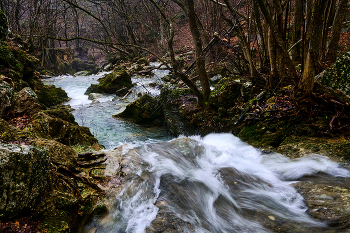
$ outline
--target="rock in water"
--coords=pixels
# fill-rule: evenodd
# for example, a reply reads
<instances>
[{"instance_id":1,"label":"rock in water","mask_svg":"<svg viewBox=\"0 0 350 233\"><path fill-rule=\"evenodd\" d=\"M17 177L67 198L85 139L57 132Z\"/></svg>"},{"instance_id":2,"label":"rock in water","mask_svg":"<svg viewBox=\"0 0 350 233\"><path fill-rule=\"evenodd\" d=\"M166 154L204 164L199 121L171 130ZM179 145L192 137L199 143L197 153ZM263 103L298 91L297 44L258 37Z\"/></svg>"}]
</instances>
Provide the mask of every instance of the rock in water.
<instances>
[{"instance_id":1,"label":"rock in water","mask_svg":"<svg viewBox=\"0 0 350 233\"><path fill-rule=\"evenodd\" d=\"M32 207L39 196L47 185L48 171L50 163L49 154L44 150L38 149L34 147L0 143L0 218L12 218L17 216Z\"/></svg>"},{"instance_id":2,"label":"rock in water","mask_svg":"<svg viewBox=\"0 0 350 233\"><path fill-rule=\"evenodd\" d=\"M133 85L131 79L130 75L124 70L120 70L109 74L99 80L101 82L98 84L93 84L89 87L85 93L85 94L96 93L103 93L116 94L116 92L118 96L124 96ZM120 91L118 90L125 88L125 91Z\"/></svg>"}]
</instances>

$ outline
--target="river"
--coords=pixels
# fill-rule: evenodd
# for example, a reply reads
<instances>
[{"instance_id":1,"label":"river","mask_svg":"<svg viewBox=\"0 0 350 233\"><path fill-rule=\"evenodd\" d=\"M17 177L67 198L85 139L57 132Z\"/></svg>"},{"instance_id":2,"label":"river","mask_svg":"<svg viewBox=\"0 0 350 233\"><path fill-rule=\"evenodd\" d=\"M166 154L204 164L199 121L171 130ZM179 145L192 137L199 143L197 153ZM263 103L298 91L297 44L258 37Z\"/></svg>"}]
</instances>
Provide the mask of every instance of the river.
<instances>
[{"instance_id":1,"label":"river","mask_svg":"<svg viewBox=\"0 0 350 233\"><path fill-rule=\"evenodd\" d=\"M97 79L105 74L101 73L95 76L61 76L44 81L63 88L71 99L68 103L74 109L73 114L80 125L89 127L95 136L106 148L106 153L124 164L123 170L128 178L108 202L109 214L95 219L86 226L84 231L89 233L130 232L237 232L333 232L326 222L309 217L304 199L294 188L294 184L320 173L323 179L343 178L348 181L349 171L325 156L311 155L292 160L280 154L265 154L231 134L210 134L204 137L195 136L172 138L164 128L146 128L111 116L124 110L127 104L136 99L139 92L147 92L155 96L160 91L155 87L149 87L150 83L160 83L160 77L167 72L159 70L153 78L132 77L136 85L132 94L122 100L111 95L99 95L93 102L84 93L91 83L97 83ZM108 163L107 171L116 171L115 163Z\"/></svg>"}]
</instances>

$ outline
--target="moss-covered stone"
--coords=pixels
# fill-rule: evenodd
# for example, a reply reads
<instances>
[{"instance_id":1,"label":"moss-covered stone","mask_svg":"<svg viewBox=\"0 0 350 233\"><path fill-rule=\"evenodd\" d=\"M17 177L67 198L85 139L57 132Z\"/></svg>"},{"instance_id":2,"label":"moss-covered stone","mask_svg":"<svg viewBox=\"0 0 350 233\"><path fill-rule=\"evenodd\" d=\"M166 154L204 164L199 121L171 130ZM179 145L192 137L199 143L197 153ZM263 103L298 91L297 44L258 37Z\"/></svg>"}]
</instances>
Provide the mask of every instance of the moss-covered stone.
<instances>
[{"instance_id":1,"label":"moss-covered stone","mask_svg":"<svg viewBox=\"0 0 350 233\"><path fill-rule=\"evenodd\" d=\"M49 107L57 105L62 103L68 100L68 98L67 94L63 89L55 87L56 86L50 85L46 85L39 79L35 79L31 80L30 85L37 95L38 97L39 102L45 106L45 107Z\"/></svg>"},{"instance_id":2,"label":"moss-covered stone","mask_svg":"<svg viewBox=\"0 0 350 233\"><path fill-rule=\"evenodd\" d=\"M237 104L241 104L248 101L251 97L251 93L249 90L249 85L248 85L240 80L240 77L227 77L223 78L216 84L215 89L211 92L209 102L213 105L219 108L220 107L224 107L227 109L236 105Z\"/></svg>"},{"instance_id":3,"label":"moss-covered stone","mask_svg":"<svg viewBox=\"0 0 350 233\"><path fill-rule=\"evenodd\" d=\"M77 159L78 155L76 151L70 147L60 143L53 140L36 139L31 142L33 146L45 148L50 154L51 161L57 164L63 165L70 169L74 168L77 164Z\"/></svg>"},{"instance_id":4,"label":"moss-covered stone","mask_svg":"<svg viewBox=\"0 0 350 233\"><path fill-rule=\"evenodd\" d=\"M45 110L42 112L52 117L53 118L58 118L73 124L76 124L77 126L74 115L71 113L71 109L69 107L65 106L58 106L57 108L53 108L46 110Z\"/></svg>"},{"instance_id":5,"label":"moss-covered stone","mask_svg":"<svg viewBox=\"0 0 350 233\"><path fill-rule=\"evenodd\" d=\"M99 148L97 139L91 134L89 128L76 125L58 118L53 118L46 114L41 112L40 112L32 117L36 120L31 123L28 127L32 133L34 135L39 138L55 140L63 144L71 146L72 145L82 145L93 146L98 150Z\"/></svg>"},{"instance_id":6,"label":"moss-covered stone","mask_svg":"<svg viewBox=\"0 0 350 233\"><path fill-rule=\"evenodd\" d=\"M126 94L131 87L133 86L130 75L124 70L119 70L106 75L106 76L98 80L101 82L98 84L93 84L89 87L85 93L85 94L96 93L103 93L116 94L116 92L118 96L122 96ZM118 91L124 88L126 90L122 91Z\"/></svg>"},{"instance_id":7,"label":"moss-covered stone","mask_svg":"<svg viewBox=\"0 0 350 233\"><path fill-rule=\"evenodd\" d=\"M153 97L147 94L145 94L140 98L132 103L129 104L123 112L114 116L115 117L119 117L123 118L132 119L135 123L139 124L158 125L162 125L163 118L163 114L162 109L160 105L160 101Z\"/></svg>"},{"instance_id":8,"label":"moss-covered stone","mask_svg":"<svg viewBox=\"0 0 350 233\"><path fill-rule=\"evenodd\" d=\"M15 217L22 213L31 209L34 205L39 196L47 186L48 172L50 161L48 153L44 150L39 149L34 147L0 143L0 184L1 182L0 191L1 195L0 196L0 218L10 218Z\"/></svg>"}]
</instances>

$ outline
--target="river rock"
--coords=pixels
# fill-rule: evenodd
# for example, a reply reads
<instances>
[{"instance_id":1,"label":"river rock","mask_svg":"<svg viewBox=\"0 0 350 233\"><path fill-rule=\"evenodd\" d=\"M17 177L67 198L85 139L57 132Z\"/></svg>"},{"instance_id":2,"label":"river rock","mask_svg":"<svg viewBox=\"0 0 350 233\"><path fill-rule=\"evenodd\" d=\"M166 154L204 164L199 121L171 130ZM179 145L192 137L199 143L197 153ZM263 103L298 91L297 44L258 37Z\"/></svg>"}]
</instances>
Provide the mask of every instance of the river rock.
<instances>
[{"instance_id":1,"label":"river rock","mask_svg":"<svg viewBox=\"0 0 350 233\"><path fill-rule=\"evenodd\" d=\"M54 85L44 85L44 83L39 78L37 79L33 79L30 84L32 88L35 92L38 97L39 102L47 107L49 107L57 105L62 103L68 100L69 99L67 94L63 89L55 87Z\"/></svg>"},{"instance_id":2,"label":"river rock","mask_svg":"<svg viewBox=\"0 0 350 233\"><path fill-rule=\"evenodd\" d=\"M293 185L299 193L304 197L306 205L308 206L307 212L314 218L319 220L326 221L333 226L340 226L347 223L348 224L350 220L350 186L345 184L349 184L350 180L349 178L342 178L340 177L332 179L334 180L330 182L324 181L328 179L321 180L315 179L316 182L312 181L302 181Z\"/></svg>"},{"instance_id":3,"label":"river rock","mask_svg":"<svg viewBox=\"0 0 350 233\"><path fill-rule=\"evenodd\" d=\"M77 72L73 75L76 76L87 76L91 74L89 71L80 71L78 72Z\"/></svg>"},{"instance_id":4,"label":"river rock","mask_svg":"<svg viewBox=\"0 0 350 233\"><path fill-rule=\"evenodd\" d=\"M11 105L11 101L14 93L11 85L1 79L0 80L0 118L4 116L6 109L8 109ZM4 77L3 75L2 77Z\"/></svg>"},{"instance_id":5,"label":"river rock","mask_svg":"<svg viewBox=\"0 0 350 233\"><path fill-rule=\"evenodd\" d=\"M46 139L55 140L63 144L71 146L72 145L85 145L94 147L97 151L99 148L97 139L91 134L89 128L76 125L58 118L53 118L42 112L40 112L32 117L36 120L28 126L32 129L33 134L40 138Z\"/></svg>"},{"instance_id":6,"label":"river rock","mask_svg":"<svg viewBox=\"0 0 350 233\"><path fill-rule=\"evenodd\" d=\"M45 148L49 151L52 162L56 164L60 164L65 166L68 168L74 168L77 164L77 159L78 155L76 151L70 147L58 142L51 140L40 139L36 139L32 141L32 145L37 147L41 147Z\"/></svg>"},{"instance_id":7,"label":"river rock","mask_svg":"<svg viewBox=\"0 0 350 233\"><path fill-rule=\"evenodd\" d=\"M22 115L32 115L40 111L41 106L39 103L38 98L34 91L29 87L26 87L19 92L14 95L13 99L12 110L15 114Z\"/></svg>"},{"instance_id":8,"label":"river rock","mask_svg":"<svg viewBox=\"0 0 350 233\"><path fill-rule=\"evenodd\" d=\"M87 62L89 61L82 60L78 58L75 58L71 63L72 68L77 72L82 71L87 71L93 74L94 74L98 73L100 69L98 65L92 62Z\"/></svg>"},{"instance_id":9,"label":"river rock","mask_svg":"<svg viewBox=\"0 0 350 233\"><path fill-rule=\"evenodd\" d=\"M103 93L116 94L116 92L118 96L124 96L133 85L131 80L131 76L124 70L119 70L106 75L106 76L98 80L101 82L98 84L93 84L89 87L85 93L85 94L96 93ZM122 89L125 88L125 91L121 92L122 91L118 91Z\"/></svg>"},{"instance_id":10,"label":"river rock","mask_svg":"<svg viewBox=\"0 0 350 233\"><path fill-rule=\"evenodd\" d=\"M160 97L162 101L162 108L164 116L164 121L170 133L177 136L180 135L192 135L196 134L196 128L191 124L191 120L188 118L187 114L191 109L196 108L197 102L190 89L178 88L171 89L166 87L162 89Z\"/></svg>"},{"instance_id":11,"label":"river rock","mask_svg":"<svg viewBox=\"0 0 350 233\"><path fill-rule=\"evenodd\" d=\"M132 119L135 123L140 124L144 124L155 125L159 126L162 125L163 119L163 113L160 105L160 101L153 97L147 94L146 94L142 96L142 97L135 101L129 104L123 112L114 116L115 117L120 117L130 119Z\"/></svg>"},{"instance_id":12,"label":"river rock","mask_svg":"<svg viewBox=\"0 0 350 233\"><path fill-rule=\"evenodd\" d=\"M27 210L31 209L37 199L47 185L48 171L50 161L48 153L44 150L36 148L32 146L23 146L11 144L6 144L0 143L0 218L10 218L15 217Z\"/></svg>"}]
</instances>

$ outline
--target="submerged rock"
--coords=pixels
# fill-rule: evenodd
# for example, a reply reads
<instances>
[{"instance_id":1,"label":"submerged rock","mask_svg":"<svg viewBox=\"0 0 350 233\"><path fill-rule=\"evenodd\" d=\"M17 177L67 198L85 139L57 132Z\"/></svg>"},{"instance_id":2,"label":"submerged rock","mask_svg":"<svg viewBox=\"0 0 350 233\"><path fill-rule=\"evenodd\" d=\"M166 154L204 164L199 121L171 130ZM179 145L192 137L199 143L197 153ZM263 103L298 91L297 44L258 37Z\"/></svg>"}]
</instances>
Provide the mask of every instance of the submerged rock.
<instances>
[{"instance_id":1,"label":"submerged rock","mask_svg":"<svg viewBox=\"0 0 350 233\"><path fill-rule=\"evenodd\" d=\"M98 84L93 84L89 87L85 93L85 94L96 93L102 93L117 94L118 96L122 96L126 94L128 91L133 85L131 80L131 76L124 70L120 70L113 72L98 80L101 82ZM119 90L123 88L125 88L124 92L119 91Z\"/></svg>"},{"instance_id":2,"label":"submerged rock","mask_svg":"<svg viewBox=\"0 0 350 233\"><path fill-rule=\"evenodd\" d=\"M23 146L11 144L6 144L0 143L0 184L1 182L0 191L0 218L11 218L17 216L25 211L30 210L41 193L47 184L48 170L50 163L49 155L46 151L30 146Z\"/></svg>"}]
</instances>

